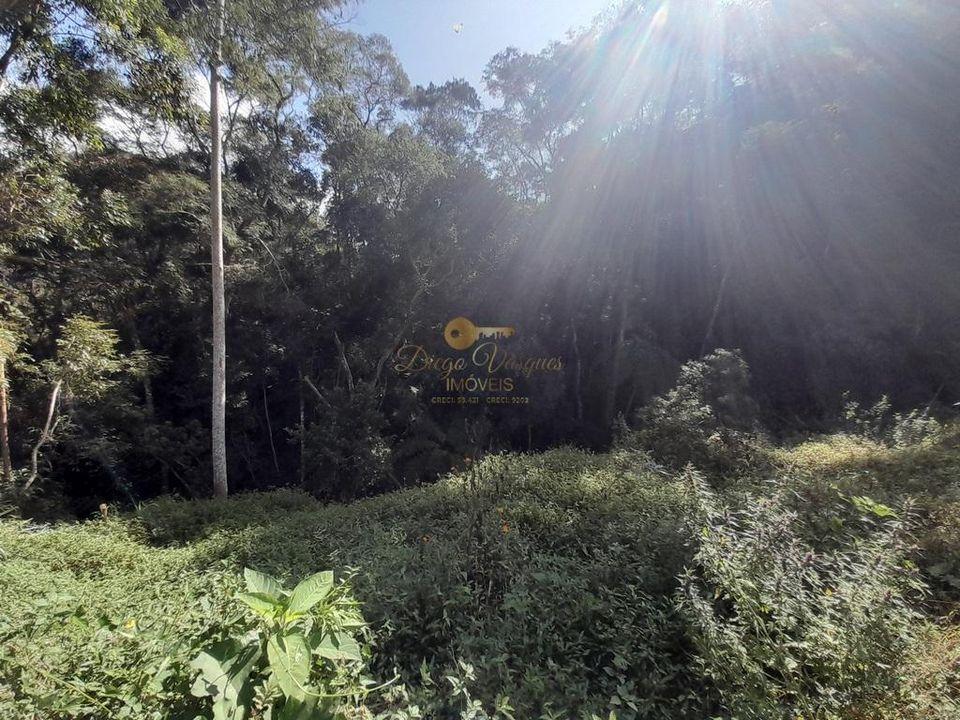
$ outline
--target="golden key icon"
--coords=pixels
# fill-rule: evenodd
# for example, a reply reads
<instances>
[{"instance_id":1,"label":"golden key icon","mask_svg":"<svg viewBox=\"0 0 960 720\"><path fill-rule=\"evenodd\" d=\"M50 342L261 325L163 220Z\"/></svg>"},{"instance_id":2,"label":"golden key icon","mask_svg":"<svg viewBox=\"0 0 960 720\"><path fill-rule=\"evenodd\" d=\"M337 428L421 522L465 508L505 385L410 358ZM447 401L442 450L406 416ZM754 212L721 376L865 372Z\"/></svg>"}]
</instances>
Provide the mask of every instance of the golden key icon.
<instances>
[{"instance_id":1,"label":"golden key icon","mask_svg":"<svg viewBox=\"0 0 960 720\"><path fill-rule=\"evenodd\" d=\"M471 321L464 317L457 317L447 323L444 330L444 338L450 347L457 350L464 350L470 347L478 340L482 338L498 339L513 336L516 332L515 328L498 326L492 327L477 326Z\"/></svg>"}]
</instances>

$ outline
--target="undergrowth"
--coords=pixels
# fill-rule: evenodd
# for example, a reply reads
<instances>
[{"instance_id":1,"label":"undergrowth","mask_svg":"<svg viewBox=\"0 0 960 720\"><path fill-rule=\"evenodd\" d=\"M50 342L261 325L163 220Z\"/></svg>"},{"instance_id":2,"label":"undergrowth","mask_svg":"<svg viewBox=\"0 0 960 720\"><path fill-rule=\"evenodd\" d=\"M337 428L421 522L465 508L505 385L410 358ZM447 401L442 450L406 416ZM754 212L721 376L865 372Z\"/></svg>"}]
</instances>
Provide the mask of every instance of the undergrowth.
<instances>
[{"instance_id":1,"label":"undergrowth","mask_svg":"<svg viewBox=\"0 0 960 720\"><path fill-rule=\"evenodd\" d=\"M379 718L707 718L953 718L960 686L960 642L950 618L958 598L957 472L960 467L956 426L916 444L897 448L849 435L817 439L789 448L766 450L765 471L720 483L720 492L690 470L672 474L635 448L597 455L565 448L534 456L491 456L436 484L341 505L323 505L302 492L281 491L194 502L160 499L129 515L69 525L37 526L11 520L0 524L0 718L215 718L209 697L194 694L198 653L224 639L252 632L237 597L245 567L275 576L287 588L326 568L346 577L366 622L357 649L336 672L337 699L316 717ZM266 669L259 670L266 683L246 716L262 719L283 711Z\"/></svg>"}]
</instances>

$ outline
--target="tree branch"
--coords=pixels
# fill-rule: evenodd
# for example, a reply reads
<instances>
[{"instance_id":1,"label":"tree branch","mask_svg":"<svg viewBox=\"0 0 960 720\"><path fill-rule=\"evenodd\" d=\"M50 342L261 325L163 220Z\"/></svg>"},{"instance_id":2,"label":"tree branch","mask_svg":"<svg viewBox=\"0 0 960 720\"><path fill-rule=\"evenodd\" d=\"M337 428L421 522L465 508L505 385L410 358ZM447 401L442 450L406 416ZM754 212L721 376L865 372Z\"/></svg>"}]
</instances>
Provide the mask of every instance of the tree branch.
<instances>
[{"instance_id":1,"label":"tree branch","mask_svg":"<svg viewBox=\"0 0 960 720\"><path fill-rule=\"evenodd\" d=\"M48 408L45 425L37 442L34 446L31 453L31 472L24 486L24 491L28 490L36 479L38 475L39 454L41 447L53 438L53 432L59 419L55 423L54 418L56 411L57 402L62 388L63 380L58 380L55 384L51 393Z\"/></svg>"},{"instance_id":2,"label":"tree branch","mask_svg":"<svg viewBox=\"0 0 960 720\"><path fill-rule=\"evenodd\" d=\"M332 405L322 393L314 384L307 375L304 374L302 378L304 383L309 387L321 402L323 404L327 407L332 409Z\"/></svg>"},{"instance_id":3,"label":"tree branch","mask_svg":"<svg viewBox=\"0 0 960 720\"><path fill-rule=\"evenodd\" d=\"M352 396L354 389L354 383L353 376L346 357L343 344L339 337L338 333L335 330L334 335L334 341L337 348L339 359L346 375L348 390Z\"/></svg>"}]
</instances>

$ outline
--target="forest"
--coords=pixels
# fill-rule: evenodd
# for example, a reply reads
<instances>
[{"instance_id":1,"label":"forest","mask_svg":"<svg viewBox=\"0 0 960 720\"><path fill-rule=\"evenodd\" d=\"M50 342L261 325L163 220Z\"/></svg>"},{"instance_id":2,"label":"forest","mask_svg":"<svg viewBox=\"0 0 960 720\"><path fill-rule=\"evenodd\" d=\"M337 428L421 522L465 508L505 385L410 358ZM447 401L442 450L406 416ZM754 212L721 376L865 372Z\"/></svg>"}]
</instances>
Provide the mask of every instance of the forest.
<instances>
[{"instance_id":1,"label":"forest","mask_svg":"<svg viewBox=\"0 0 960 720\"><path fill-rule=\"evenodd\" d=\"M360 720L952 720L960 715L960 2L944 0L623 0L535 53L508 46L488 59L479 88L464 79L415 84L384 34L357 32L348 20L357 3L334 0L0 0L0 720Z\"/></svg>"}]
</instances>

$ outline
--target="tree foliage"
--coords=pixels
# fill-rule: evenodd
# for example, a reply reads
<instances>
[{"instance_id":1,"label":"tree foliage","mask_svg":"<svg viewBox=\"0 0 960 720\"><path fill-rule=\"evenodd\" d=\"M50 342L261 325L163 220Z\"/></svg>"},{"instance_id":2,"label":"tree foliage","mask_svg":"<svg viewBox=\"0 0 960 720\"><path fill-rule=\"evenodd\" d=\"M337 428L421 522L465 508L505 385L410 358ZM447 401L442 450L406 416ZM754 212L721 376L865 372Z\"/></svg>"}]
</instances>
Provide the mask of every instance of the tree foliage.
<instances>
[{"instance_id":1,"label":"tree foliage","mask_svg":"<svg viewBox=\"0 0 960 720\"><path fill-rule=\"evenodd\" d=\"M870 401L886 394L894 412L921 406L908 434L958 401L960 378L951 359L960 337L956 320L956 127L957 10L946 4L917 0L873 11L861 0L832 3L628 3L582 32L533 55L508 48L490 60L485 100L465 81L413 86L384 36L356 36L330 20L331 3L247 2L229 2L224 43L228 450L237 490L297 483L327 497L345 498L435 478L463 457L499 448L534 449L572 441L596 448L609 445L619 416L656 445L657 416L721 409L699 384L688 401L665 394L718 348L737 348L751 370L751 425L778 433L823 425L841 413L841 392ZM112 471L140 499L161 492L206 493L208 463L199 451L209 424L209 314L206 109L196 98L197 66L210 42L205 3L39 2L5 9L0 34L10 55L4 73L0 186L0 304L34 367L55 359L63 322L81 314L115 331L118 353L145 361L101 399L91 424L116 441ZM455 315L518 327L510 351L563 359L564 372L525 384L531 404L510 409L431 406L431 386L392 371L390 354L405 342L429 343ZM9 373L11 454L22 467L45 418L46 401L25 363L12 363ZM45 468L52 492L74 491L70 462ZM710 464L709 440L730 418L713 417L701 424L702 462ZM122 497L118 482L105 475L87 492Z\"/></svg>"}]
</instances>

